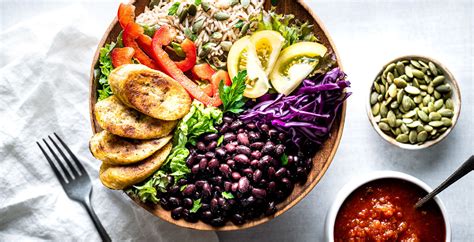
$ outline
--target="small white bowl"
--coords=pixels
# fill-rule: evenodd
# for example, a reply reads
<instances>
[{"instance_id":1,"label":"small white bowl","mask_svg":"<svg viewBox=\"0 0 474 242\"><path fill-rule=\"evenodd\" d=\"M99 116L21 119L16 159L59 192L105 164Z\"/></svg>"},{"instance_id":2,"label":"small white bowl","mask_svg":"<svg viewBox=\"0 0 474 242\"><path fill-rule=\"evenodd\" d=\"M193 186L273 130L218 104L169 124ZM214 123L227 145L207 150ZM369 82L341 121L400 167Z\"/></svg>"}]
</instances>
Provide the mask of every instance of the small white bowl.
<instances>
[{"instance_id":1,"label":"small white bowl","mask_svg":"<svg viewBox=\"0 0 474 242\"><path fill-rule=\"evenodd\" d=\"M419 186L427 192L431 192L432 188L422 181L410 175L404 173L393 171L377 171L353 179L344 186L338 193L328 212L326 217L325 228L325 241L334 242L334 227L336 218L340 208L344 202L355 190L364 185L372 181L387 178L394 178L404 180L412 183ZM439 207L443 216L445 222L446 238L446 242L451 242L451 228L447 214L446 208L438 196L434 196L434 200Z\"/></svg>"},{"instance_id":2,"label":"small white bowl","mask_svg":"<svg viewBox=\"0 0 474 242\"><path fill-rule=\"evenodd\" d=\"M411 150L417 150L429 147L438 143L446 137L452 130L456 124L461 111L461 97L459 85L454 77L447 67L442 64L438 61L432 58L424 56L418 55L407 55L392 60L385 65L383 67L375 77L374 80L382 74L388 64L393 63L404 60L409 60L413 59L417 60L421 60L427 63L432 62L440 69L441 69L446 78L445 82L450 84L452 89L452 98L454 105L454 115L452 118L452 125L442 134L437 138L433 140L429 140L421 144L417 144L401 143L395 140L395 138L388 135L383 132L379 127L372 113L372 110L370 102L370 96L372 92L373 82L371 83L369 92L367 100L367 112L369 120L372 126L381 137L386 141L400 148Z\"/></svg>"}]
</instances>

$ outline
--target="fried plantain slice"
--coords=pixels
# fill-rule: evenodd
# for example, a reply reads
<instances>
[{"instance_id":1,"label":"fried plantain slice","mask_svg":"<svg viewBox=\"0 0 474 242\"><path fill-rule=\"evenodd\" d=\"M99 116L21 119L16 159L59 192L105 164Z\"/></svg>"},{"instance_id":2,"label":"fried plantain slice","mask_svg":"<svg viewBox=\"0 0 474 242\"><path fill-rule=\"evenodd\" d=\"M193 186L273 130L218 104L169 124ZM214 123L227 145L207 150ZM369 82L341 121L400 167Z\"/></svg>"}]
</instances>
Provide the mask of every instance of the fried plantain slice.
<instances>
[{"instance_id":1,"label":"fried plantain slice","mask_svg":"<svg viewBox=\"0 0 474 242\"><path fill-rule=\"evenodd\" d=\"M143 65L137 64L126 64L114 69L110 74L108 79L113 93L126 105L154 118L164 120L176 120L181 118L187 114L191 106L192 101L189 95L183 87L176 81L164 73L149 68Z\"/></svg>"},{"instance_id":2,"label":"fried plantain slice","mask_svg":"<svg viewBox=\"0 0 474 242\"><path fill-rule=\"evenodd\" d=\"M135 139L151 139L163 137L169 135L176 125L178 121L166 121L153 118L140 113L137 111L122 104L115 95L114 95L96 103L94 109L96 119L101 127L113 134L123 137Z\"/></svg>"},{"instance_id":3,"label":"fried plantain slice","mask_svg":"<svg viewBox=\"0 0 474 242\"><path fill-rule=\"evenodd\" d=\"M92 137L89 144L89 147L94 157L109 165L127 165L136 163L152 155L170 141L172 137L171 135L163 137L164 138L145 140L138 140L125 138L112 134L105 130L103 130Z\"/></svg>"},{"instance_id":4,"label":"fried plantain slice","mask_svg":"<svg viewBox=\"0 0 474 242\"><path fill-rule=\"evenodd\" d=\"M171 151L172 145L170 141L169 143L149 157L139 163L134 164L126 166L113 166L103 163L100 168L99 177L103 185L111 189L119 190L124 189L133 185L137 184L141 182L158 170L164 162Z\"/></svg>"}]
</instances>

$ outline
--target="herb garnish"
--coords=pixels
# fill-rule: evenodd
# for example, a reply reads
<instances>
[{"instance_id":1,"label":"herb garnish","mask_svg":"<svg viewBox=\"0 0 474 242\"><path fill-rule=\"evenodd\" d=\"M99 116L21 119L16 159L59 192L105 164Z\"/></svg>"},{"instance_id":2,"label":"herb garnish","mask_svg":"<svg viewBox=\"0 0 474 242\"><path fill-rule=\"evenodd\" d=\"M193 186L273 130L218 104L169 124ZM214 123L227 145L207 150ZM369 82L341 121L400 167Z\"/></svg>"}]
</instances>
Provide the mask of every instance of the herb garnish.
<instances>
[{"instance_id":1,"label":"herb garnish","mask_svg":"<svg viewBox=\"0 0 474 242\"><path fill-rule=\"evenodd\" d=\"M98 82L100 86L98 89L98 93L99 95L98 99L99 101L104 99L112 95L113 94L108 81L108 77L110 73L113 69L112 61L110 55L110 53L114 48L116 44L113 42L109 44L106 44L105 47L104 47L100 49L99 62L99 66L100 72L97 73L99 80Z\"/></svg>"},{"instance_id":2,"label":"herb garnish","mask_svg":"<svg viewBox=\"0 0 474 242\"><path fill-rule=\"evenodd\" d=\"M164 171L160 170L154 174L150 179L140 186L135 186L125 191L128 194L132 194L138 197L142 202L149 201L155 203L159 202L157 196L156 198L157 192L156 188L162 192L166 192L166 187L168 186L169 182L167 175Z\"/></svg>"},{"instance_id":3,"label":"herb garnish","mask_svg":"<svg viewBox=\"0 0 474 242\"><path fill-rule=\"evenodd\" d=\"M228 199L234 199L234 197L232 193L224 191L224 192L221 193L223 198Z\"/></svg>"},{"instance_id":4,"label":"herb garnish","mask_svg":"<svg viewBox=\"0 0 474 242\"><path fill-rule=\"evenodd\" d=\"M190 213L195 213L200 209L202 205L201 203L201 199L198 199L193 201L193 206L191 210L190 209Z\"/></svg>"},{"instance_id":5,"label":"herb garnish","mask_svg":"<svg viewBox=\"0 0 474 242\"><path fill-rule=\"evenodd\" d=\"M169 9L168 11L168 15L171 16L176 14L180 5L180 2L175 2Z\"/></svg>"},{"instance_id":6,"label":"herb garnish","mask_svg":"<svg viewBox=\"0 0 474 242\"><path fill-rule=\"evenodd\" d=\"M242 97L246 87L245 81L247 76L247 71L245 70L238 73L233 79L231 86L225 86L222 80L219 84L219 96L223 104L222 108L224 112L231 112L237 114L243 111L243 107L245 104L246 98Z\"/></svg>"},{"instance_id":7,"label":"herb garnish","mask_svg":"<svg viewBox=\"0 0 474 242\"><path fill-rule=\"evenodd\" d=\"M281 157L281 162L282 166L286 166L288 163L288 156L284 153Z\"/></svg>"}]
</instances>

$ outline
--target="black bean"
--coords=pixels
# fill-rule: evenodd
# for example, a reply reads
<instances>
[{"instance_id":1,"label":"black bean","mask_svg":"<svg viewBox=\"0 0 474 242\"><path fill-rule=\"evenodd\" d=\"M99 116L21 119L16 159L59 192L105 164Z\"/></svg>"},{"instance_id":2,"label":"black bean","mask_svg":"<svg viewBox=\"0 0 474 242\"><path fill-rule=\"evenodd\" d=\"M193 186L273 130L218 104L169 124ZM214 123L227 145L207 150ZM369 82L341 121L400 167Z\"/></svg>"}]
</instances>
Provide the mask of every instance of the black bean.
<instances>
[{"instance_id":1,"label":"black bean","mask_svg":"<svg viewBox=\"0 0 474 242\"><path fill-rule=\"evenodd\" d=\"M254 159L258 159L257 160L261 158L262 157L262 153L260 151L256 150L251 153L251 157Z\"/></svg>"},{"instance_id":2,"label":"black bean","mask_svg":"<svg viewBox=\"0 0 474 242\"><path fill-rule=\"evenodd\" d=\"M219 186L213 186L213 190L219 194L222 192L222 188Z\"/></svg>"},{"instance_id":3,"label":"black bean","mask_svg":"<svg viewBox=\"0 0 474 242\"><path fill-rule=\"evenodd\" d=\"M242 121L238 120L237 120L233 122L232 122L230 126L231 129L234 130L238 130L241 126L243 124Z\"/></svg>"},{"instance_id":4,"label":"black bean","mask_svg":"<svg viewBox=\"0 0 474 242\"><path fill-rule=\"evenodd\" d=\"M261 138L260 133L254 132L255 131L251 131L249 133L248 132L249 140L255 142L259 140Z\"/></svg>"},{"instance_id":5,"label":"black bean","mask_svg":"<svg viewBox=\"0 0 474 242\"><path fill-rule=\"evenodd\" d=\"M237 162L241 164L249 164L250 160L249 159L246 155L242 154L239 154L235 156L234 159Z\"/></svg>"},{"instance_id":6,"label":"black bean","mask_svg":"<svg viewBox=\"0 0 474 242\"><path fill-rule=\"evenodd\" d=\"M211 178L210 177L210 181L215 185L220 185L222 182L222 176L216 176Z\"/></svg>"},{"instance_id":7,"label":"black bean","mask_svg":"<svg viewBox=\"0 0 474 242\"><path fill-rule=\"evenodd\" d=\"M262 151L262 153L265 154L272 154L274 152L275 148L275 146L273 142L269 141L263 146Z\"/></svg>"},{"instance_id":8,"label":"black bean","mask_svg":"<svg viewBox=\"0 0 474 242\"><path fill-rule=\"evenodd\" d=\"M256 197L250 196L247 198L248 203L251 204L255 203L256 199L254 198Z\"/></svg>"},{"instance_id":9,"label":"black bean","mask_svg":"<svg viewBox=\"0 0 474 242\"><path fill-rule=\"evenodd\" d=\"M219 196L218 201L219 206L223 206L226 202L224 198L220 197Z\"/></svg>"},{"instance_id":10,"label":"black bean","mask_svg":"<svg viewBox=\"0 0 474 242\"><path fill-rule=\"evenodd\" d=\"M198 174L200 169L199 164L194 165L191 169L191 173L194 174Z\"/></svg>"},{"instance_id":11,"label":"black bean","mask_svg":"<svg viewBox=\"0 0 474 242\"><path fill-rule=\"evenodd\" d=\"M226 142L230 142L236 140L237 136L233 133L227 132L229 133L225 133L224 136L223 140Z\"/></svg>"},{"instance_id":12,"label":"black bean","mask_svg":"<svg viewBox=\"0 0 474 242\"><path fill-rule=\"evenodd\" d=\"M207 181L203 180L197 180L195 183L196 187L198 188L202 188L205 183L207 183Z\"/></svg>"},{"instance_id":13,"label":"black bean","mask_svg":"<svg viewBox=\"0 0 474 242\"><path fill-rule=\"evenodd\" d=\"M277 178L281 178L287 175L287 169L283 167L282 167L275 172L275 177Z\"/></svg>"},{"instance_id":14,"label":"black bean","mask_svg":"<svg viewBox=\"0 0 474 242\"><path fill-rule=\"evenodd\" d=\"M208 163L207 159L204 158L200 160L199 164L199 168L202 172L203 171L206 169Z\"/></svg>"},{"instance_id":15,"label":"black bean","mask_svg":"<svg viewBox=\"0 0 474 242\"><path fill-rule=\"evenodd\" d=\"M231 123L235 120L233 118L226 116L224 117L223 118L223 122L226 123Z\"/></svg>"},{"instance_id":16,"label":"black bean","mask_svg":"<svg viewBox=\"0 0 474 242\"><path fill-rule=\"evenodd\" d=\"M292 155L290 155L286 158L288 158L288 164L286 165L291 166L294 164L295 164L294 160Z\"/></svg>"},{"instance_id":17,"label":"black bean","mask_svg":"<svg viewBox=\"0 0 474 242\"><path fill-rule=\"evenodd\" d=\"M264 144L263 142L255 142L251 144L250 143L250 148L254 149L255 150L259 150L263 148Z\"/></svg>"},{"instance_id":18,"label":"black bean","mask_svg":"<svg viewBox=\"0 0 474 242\"><path fill-rule=\"evenodd\" d=\"M275 205L275 201L274 203L273 201L269 203L267 208L265 212L265 215L268 216L275 214L275 213L277 210Z\"/></svg>"},{"instance_id":19,"label":"black bean","mask_svg":"<svg viewBox=\"0 0 474 242\"><path fill-rule=\"evenodd\" d=\"M196 213L191 213L189 209L183 209L182 214L183 219L188 222L196 222L198 218Z\"/></svg>"},{"instance_id":20,"label":"black bean","mask_svg":"<svg viewBox=\"0 0 474 242\"><path fill-rule=\"evenodd\" d=\"M224 190L228 192L231 191L232 183L228 181L225 181L224 184Z\"/></svg>"},{"instance_id":21,"label":"black bean","mask_svg":"<svg viewBox=\"0 0 474 242\"><path fill-rule=\"evenodd\" d=\"M188 184L184 190L182 192L184 196L188 196L192 195L195 191L196 190L196 186L193 184Z\"/></svg>"},{"instance_id":22,"label":"black bean","mask_svg":"<svg viewBox=\"0 0 474 242\"><path fill-rule=\"evenodd\" d=\"M202 188L202 195L205 196L210 196L211 194L211 185L210 187L209 183L206 182L206 184L205 182Z\"/></svg>"},{"instance_id":23,"label":"black bean","mask_svg":"<svg viewBox=\"0 0 474 242\"><path fill-rule=\"evenodd\" d=\"M225 145L225 149L227 153L233 153L235 151L236 147L234 144L230 143L229 143Z\"/></svg>"},{"instance_id":24,"label":"black bean","mask_svg":"<svg viewBox=\"0 0 474 242\"><path fill-rule=\"evenodd\" d=\"M219 161L215 158L214 158L210 160L207 165L208 165L209 168L213 169L218 167L219 165Z\"/></svg>"},{"instance_id":25,"label":"black bean","mask_svg":"<svg viewBox=\"0 0 474 242\"><path fill-rule=\"evenodd\" d=\"M267 190L270 192L274 192L276 189L276 183L274 181L270 181L267 186Z\"/></svg>"},{"instance_id":26,"label":"black bean","mask_svg":"<svg viewBox=\"0 0 474 242\"><path fill-rule=\"evenodd\" d=\"M178 180L178 184L179 186L186 185L188 182L186 178L181 178Z\"/></svg>"},{"instance_id":27,"label":"black bean","mask_svg":"<svg viewBox=\"0 0 474 242\"><path fill-rule=\"evenodd\" d=\"M235 213L237 214L233 214L231 220L234 224L238 225L242 225L245 221L243 217L239 214Z\"/></svg>"},{"instance_id":28,"label":"black bean","mask_svg":"<svg viewBox=\"0 0 474 242\"><path fill-rule=\"evenodd\" d=\"M247 133L242 133L244 132L237 134L237 139L239 143L246 146L249 145L250 141L249 143L249 138Z\"/></svg>"},{"instance_id":29,"label":"black bean","mask_svg":"<svg viewBox=\"0 0 474 242\"><path fill-rule=\"evenodd\" d=\"M280 133L278 134L278 138L281 142L285 142L286 140L286 134L284 133Z\"/></svg>"},{"instance_id":30,"label":"black bean","mask_svg":"<svg viewBox=\"0 0 474 242\"><path fill-rule=\"evenodd\" d=\"M260 130L262 130L264 132L268 132L269 130L269 126L267 124L263 124L260 126Z\"/></svg>"},{"instance_id":31,"label":"black bean","mask_svg":"<svg viewBox=\"0 0 474 242\"><path fill-rule=\"evenodd\" d=\"M183 207L187 208L191 208L193 205L193 200L189 198L184 198L183 201Z\"/></svg>"},{"instance_id":32,"label":"black bean","mask_svg":"<svg viewBox=\"0 0 474 242\"><path fill-rule=\"evenodd\" d=\"M262 172L261 170L257 169L253 174L253 181L256 183L260 182L262 178L263 173Z\"/></svg>"},{"instance_id":33,"label":"black bean","mask_svg":"<svg viewBox=\"0 0 474 242\"><path fill-rule=\"evenodd\" d=\"M240 134L240 133L244 133L246 131L242 128L238 129L237 133Z\"/></svg>"},{"instance_id":34,"label":"black bean","mask_svg":"<svg viewBox=\"0 0 474 242\"><path fill-rule=\"evenodd\" d=\"M268 184L267 185L267 180L265 179L261 179L261 181L259 183L259 187L266 188Z\"/></svg>"},{"instance_id":35,"label":"black bean","mask_svg":"<svg viewBox=\"0 0 474 242\"><path fill-rule=\"evenodd\" d=\"M246 177L241 177L238 183L238 190L243 193L246 193L248 191L250 183L249 182L248 178Z\"/></svg>"},{"instance_id":36,"label":"black bean","mask_svg":"<svg viewBox=\"0 0 474 242\"><path fill-rule=\"evenodd\" d=\"M251 153L252 152L250 148L246 146L242 145L240 145L236 147L236 151L237 153L242 154L249 156Z\"/></svg>"},{"instance_id":37,"label":"black bean","mask_svg":"<svg viewBox=\"0 0 474 242\"><path fill-rule=\"evenodd\" d=\"M210 224L213 226L218 227L225 225L225 219L223 217L219 216L220 217L217 217L211 220Z\"/></svg>"},{"instance_id":38,"label":"black bean","mask_svg":"<svg viewBox=\"0 0 474 242\"><path fill-rule=\"evenodd\" d=\"M232 172L232 174L231 175L234 180L238 181L241 177L240 173L236 172Z\"/></svg>"},{"instance_id":39,"label":"black bean","mask_svg":"<svg viewBox=\"0 0 474 242\"><path fill-rule=\"evenodd\" d=\"M256 128L256 127L255 123L249 123L245 126L247 126L247 128L252 130Z\"/></svg>"},{"instance_id":40,"label":"black bean","mask_svg":"<svg viewBox=\"0 0 474 242\"><path fill-rule=\"evenodd\" d=\"M172 208L170 203L169 200L164 197L161 197L159 201L161 206L162 206L163 209L167 210L171 210Z\"/></svg>"},{"instance_id":41,"label":"black bean","mask_svg":"<svg viewBox=\"0 0 474 242\"><path fill-rule=\"evenodd\" d=\"M231 189L232 192L236 192L238 190L238 186L239 186L238 182L236 182L232 184Z\"/></svg>"},{"instance_id":42,"label":"black bean","mask_svg":"<svg viewBox=\"0 0 474 242\"><path fill-rule=\"evenodd\" d=\"M287 178L282 178L281 183L283 187L285 190L286 191L292 191L293 187L293 185L291 181Z\"/></svg>"},{"instance_id":43,"label":"black bean","mask_svg":"<svg viewBox=\"0 0 474 242\"><path fill-rule=\"evenodd\" d=\"M204 136L204 140L206 141L210 141L217 140L219 137L219 135L215 133L210 133L212 134L207 134Z\"/></svg>"},{"instance_id":44,"label":"black bean","mask_svg":"<svg viewBox=\"0 0 474 242\"><path fill-rule=\"evenodd\" d=\"M266 191L264 189L254 188L252 190L252 195L256 197L257 198L262 198L262 199L266 197Z\"/></svg>"},{"instance_id":45,"label":"black bean","mask_svg":"<svg viewBox=\"0 0 474 242\"><path fill-rule=\"evenodd\" d=\"M308 170L312 170L311 169L313 165L313 163L312 158L308 158L306 161L306 167Z\"/></svg>"},{"instance_id":46,"label":"black bean","mask_svg":"<svg viewBox=\"0 0 474 242\"><path fill-rule=\"evenodd\" d=\"M190 168L193 166L194 160L194 156L191 156L190 154L186 160L186 165L189 169Z\"/></svg>"},{"instance_id":47,"label":"black bean","mask_svg":"<svg viewBox=\"0 0 474 242\"><path fill-rule=\"evenodd\" d=\"M170 206L173 208L175 208L181 205L181 200L178 198L174 197L170 197L168 201L169 201Z\"/></svg>"},{"instance_id":48,"label":"black bean","mask_svg":"<svg viewBox=\"0 0 474 242\"><path fill-rule=\"evenodd\" d=\"M215 158L215 154L212 152L206 152L205 155L206 158L210 160L210 159Z\"/></svg>"},{"instance_id":49,"label":"black bean","mask_svg":"<svg viewBox=\"0 0 474 242\"><path fill-rule=\"evenodd\" d=\"M220 128L220 130L219 128L220 133L227 133L225 132L229 131L230 127L230 124L226 123L224 123Z\"/></svg>"},{"instance_id":50,"label":"black bean","mask_svg":"<svg viewBox=\"0 0 474 242\"><path fill-rule=\"evenodd\" d=\"M199 161L203 158L205 158L205 155L203 154L196 154L195 156L195 160L198 161Z\"/></svg>"},{"instance_id":51,"label":"black bean","mask_svg":"<svg viewBox=\"0 0 474 242\"><path fill-rule=\"evenodd\" d=\"M278 137L278 131L274 129L270 129L268 132L268 136L272 139L277 139Z\"/></svg>"},{"instance_id":52,"label":"black bean","mask_svg":"<svg viewBox=\"0 0 474 242\"><path fill-rule=\"evenodd\" d=\"M255 159L251 161L250 164L251 167L255 168L259 167L259 161L256 159Z\"/></svg>"},{"instance_id":53,"label":"black bean","mask_svg":"<svg viewBox=\"0 0 474 242\"><path fill-rule=\"evenodd\" d=\"M183 210L183 207L178 207L174 209L171 212L171 217L176 220L179 220L181 218Z\"/></svg>"},{"instance_id":54,"label":"black bean","mask_svg":"<svg viewBox=\"0 0 474 242\"><path fill-rule=\"evenodd\" d=\"M211 211L205 211L201 213L201 218L206 221L206 220L210 220L213 216Z\"/></svg>"},{"instance_id":55,"label":"black bean","mask_svg":"<svg viewBox=\"0 0 474 242\"><path fill-rule=\"evenodd\" d=\"M174 195L175 194L181 193L180 192L180 186L179 186L176 184L175 184L171 186L169 190L169 193Z\"/></svg>"},{"instance_id":56,"label":"black bean","mask_svg":"<svg viewBox=\"0 0 474 242\"><path fill-rule=\"evenodd\" d=\"M226 163L230 168L234 169L235 167L235 161L231 159L230 159L226 161Z\"/></svg>"},{"instance_id":57,"label":"black bean","mask_svg":"<svg viewBox=\"0 0 474 242\"><path fill-rule=\"evenodd\" d=\"M221 164L219 168L219 169L224 175L228 176L231 172L231 171L230 167L226 164Z\"/></svg>"},{"instance_id":58,"label":"black bean","mask_svg":"<svg viewBox=\"0 0 474 242\"><path fill-rule=\"evenodd\" d=\"M252 177L253 173L253 170L250 168L246 168L242 170L242 173L247 176L250 177Z\"/></svg>"},{"instance_id":59,"label":"black bean","mask_svg":"<svg viewBox=\"0 0 474 242\"><path fill-rule=\"evenodd\" d=\"M201 141L200 141L196 143L196 146L199 151L206 151L206 145Z\"/></svg>"},{"instance_id":60,"label":"black bean","mask_svg":"<svg viewBox=\"0 0 474 242\"><path fill-rule=\"evenodd\" d=\"M267 170L267 176L271 181L274 177L276 172L274 167L272 166L270 166Z\"/></svg>"},{"instance_id":61,"label":"black bean","mask_svg":"<svg viewBox=\"0 0 474 242\"><path fill-rule=\"evenodd\" d=\"M213 150L217 147L217 141L212 141L207 145L206 149L210 151Z\"/></svg>"},{"instance_id":62,"label":"black bean","mask_svg":"<svg viewBox=\"0 0 474 242\"><path fill-rule=\"evenodd\" d=\"M225 157L226 153L226 152L223 148L219 147L220 148L216 148L215 152L217 156L222 158Z\"/></svg>"},{"instance_id":63,"label":"black bean","mask_svg":"<svg viewBox=\"0 0 474 242\"><path fill-rule=\"evenodd\" d=\"M216 211L217 213L218 207L218 200L217 198L213 198L212 200L211 198L210 207L211 211L215 213Z\"/></svg>"},{"instance_id":64,"label":"black bean","mask_svg":"<svg viewBox=\"0 0 474 242\"><path fill-rule=\"evenodd\" d=\"M281 156L285 151L285 146L283 144L279 144L275 146L275 153L277 156Z\"/></svg>"}]
</instances>

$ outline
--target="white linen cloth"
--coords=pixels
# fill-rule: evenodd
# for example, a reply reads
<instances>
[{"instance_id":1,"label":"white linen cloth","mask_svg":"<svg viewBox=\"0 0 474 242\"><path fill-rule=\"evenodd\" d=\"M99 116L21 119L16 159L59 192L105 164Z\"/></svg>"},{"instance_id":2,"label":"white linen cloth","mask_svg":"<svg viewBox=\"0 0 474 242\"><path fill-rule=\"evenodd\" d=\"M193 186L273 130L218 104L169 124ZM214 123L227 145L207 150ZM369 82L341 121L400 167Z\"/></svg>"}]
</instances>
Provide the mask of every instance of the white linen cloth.
<instances>
[{"instance_id":1,"label":"white linen cloth","mask_svg":"<svg viewBox=\"0 0 474 242\"><path fill-rule=\"evenodd\" d=\"M45 14L15 25L0 34L0 241L54 240L59 241L98 241L100 238L86 211L80 204L69 199L35 143L53 132L57 132L65 141L83 164L93 182L92 204L102 223L113 241L218 241L215 233L190 230L181 228L163 221L129 201L122 192L107 190L98 179L98 168L101 163L92 157L88 148L88 141L91 135L89 116L89 70L92 58L100 37L105 29L97 27L85 11L80 7L75 6Z\"/></svg>"}]
</instances>

